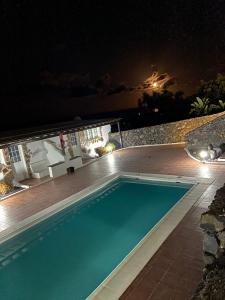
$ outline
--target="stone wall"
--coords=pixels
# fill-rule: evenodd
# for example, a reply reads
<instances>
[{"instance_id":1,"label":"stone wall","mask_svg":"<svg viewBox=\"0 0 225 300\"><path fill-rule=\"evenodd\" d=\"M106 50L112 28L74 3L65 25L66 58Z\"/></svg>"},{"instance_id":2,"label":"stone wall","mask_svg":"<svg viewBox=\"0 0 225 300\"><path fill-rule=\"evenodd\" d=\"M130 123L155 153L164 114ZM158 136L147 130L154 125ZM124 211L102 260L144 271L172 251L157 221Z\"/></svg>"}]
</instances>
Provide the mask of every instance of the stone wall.
<instances>
[{"instance_id":1,"label":"stone wall","mask_svg":"<svg viewBox=\"0 0 225 300\"><path fill-rule=\"evenodd\" d=\"M225 255L225 197L225 184L223 187L217 190L216 194L214 199L209 207L208 211L202 214L201 219L201 223L200 225L203 230L203 236L204 234L203 243L203 250L205 266L214 263L216 259L220 258L220 257Z\"/></svg>"},{"instance_id":2,"label":"stone wall","mask_svg":"<svg viewBox=\"0 0 225 300\"><path fill-rule=\"evenodd\" d=\"M123 147L135 146L153 144L161 144L170 143L185 142L185 137L188 133L201 126L219 117L221 114L216 114L208 116L193 118L176 122L169 123L148 127L147 127L125 131L122 131ZM118 140L118 134L111 134L111 140Z\"/></svg>"},{"instance_id":3,"label":"stone wall","mask_svg":"<svg viewBox=\"0 0 225 300\"><path fill-rule=\"evenodd\" d=\"M225 184L223 187L217 190L215 197L213 201L209 207L208 211L202 214L201 219L201 225L200 225L203 230L203 254L204 262L205 266L203 270L203 278L198 287L195 294L192 299L195 300L204 300L211 299L216 300L225 299L225 232Z\"/></svg>"},{"instance_id":4,"label":"stone wall","mask_svg":"<svg viewBox=\"0 0 225 300\"><path fill-rule=\"evenodd\" d=\"M204 124L198 128L188 133L186 137L186 141L189 147L202 147L207 146L210 144L214 144L212 145L218 146L223 143L225 143L225 112L223 112L212 116L217 116L216 120L215 118Z\"/></svg>"}]
</instances>

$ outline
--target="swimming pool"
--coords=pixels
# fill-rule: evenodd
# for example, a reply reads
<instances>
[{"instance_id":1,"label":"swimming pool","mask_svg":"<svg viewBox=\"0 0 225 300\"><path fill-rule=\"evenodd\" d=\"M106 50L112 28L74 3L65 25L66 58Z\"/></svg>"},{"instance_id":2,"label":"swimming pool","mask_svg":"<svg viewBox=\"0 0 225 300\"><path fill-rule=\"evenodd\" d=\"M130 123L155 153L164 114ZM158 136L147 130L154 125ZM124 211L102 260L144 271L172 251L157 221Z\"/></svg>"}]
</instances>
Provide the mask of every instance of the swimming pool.
<instances>
[{"instance_id":1,"label":"swimming pool","mask_svg":"<svg viewBox=\"0 0 225 300\"><path fill-rule=\"evenodd\" d=\"M35 225L0 245L0 288L2 300L51 299L57 300L66 299L84 299L91 294L136 246L146 235L191 188L194 184L188 184L158 181L141 180L127 177L114 180L99 190L84 198L38 224Z\"/></svg>"}]
</instances>

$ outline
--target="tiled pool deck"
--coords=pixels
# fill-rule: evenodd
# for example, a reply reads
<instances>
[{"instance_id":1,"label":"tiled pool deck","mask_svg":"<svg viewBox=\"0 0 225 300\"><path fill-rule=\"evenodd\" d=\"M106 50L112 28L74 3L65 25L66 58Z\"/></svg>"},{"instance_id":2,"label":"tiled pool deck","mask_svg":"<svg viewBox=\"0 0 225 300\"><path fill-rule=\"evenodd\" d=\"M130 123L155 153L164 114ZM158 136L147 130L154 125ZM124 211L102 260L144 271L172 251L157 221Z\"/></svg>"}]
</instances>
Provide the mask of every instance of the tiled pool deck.
<instances>
[{"instance_id":1,"label":"tiled pool deck","mask_svg":"<svg viewBox=\"0 0 225 300\"><path fill-rule=\"evenodd\" d=\"M121 171L130 172L165 174L184 176L211 178L215 180L202 196L196 205L191 209L130 286L121 297L121 299L158 299L162 300L175 299L185 300L190 298L200 279L202 274L202 235L199 226L199 221L200 215L207 207L213 198L215 192L225 181L225 165L204 165L190 159L183 149L184 145L178 145L141 147L126 149L116 152L78 170L72 175L59 177L53 181L47 182L0 202L0 231L1 231L30 216L73 194L94 183L96 179Z\"/></svg>"}]
</instances>

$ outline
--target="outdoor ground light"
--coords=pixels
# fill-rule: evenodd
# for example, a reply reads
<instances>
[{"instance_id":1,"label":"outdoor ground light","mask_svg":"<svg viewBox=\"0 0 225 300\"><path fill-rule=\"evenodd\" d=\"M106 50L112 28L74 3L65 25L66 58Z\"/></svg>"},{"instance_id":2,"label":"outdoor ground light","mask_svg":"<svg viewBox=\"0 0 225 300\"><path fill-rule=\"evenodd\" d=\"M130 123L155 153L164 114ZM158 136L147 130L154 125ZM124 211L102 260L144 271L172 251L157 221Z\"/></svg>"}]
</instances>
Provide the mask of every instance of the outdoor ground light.
<instances>
[{"instance_id":1,"label":"outdoor ground light","mask_svg":"<svg viewBox=\"0 0 225 300\"><path fill-rule=\"evenodd\" d=\"M106 150L108 153L112 153L115 148L115 145L112 143L108 143L106 146Z\"/></svg>"},{"instance_id":2,"label":"outdoor ground light","mask_svg":"<svg viewBox=\"0 0 225 300\"><path fill-rule=\"evenodd\" d=\"M106 150L108 153L112 153L113 149L114 148L110 145L107 145L106 148Z\"/></svg>"},{"instance_id":3,"label":"outdoor ground light","mask_svg":"<svg viewBox=\"0 0 225 300\"><path fill-rule=\"evenodd\" d=\"M208 152L206 150L202 150L199 154L199 155L202 159L206 159L208 156Z\"/></svg>"}]
</instances>

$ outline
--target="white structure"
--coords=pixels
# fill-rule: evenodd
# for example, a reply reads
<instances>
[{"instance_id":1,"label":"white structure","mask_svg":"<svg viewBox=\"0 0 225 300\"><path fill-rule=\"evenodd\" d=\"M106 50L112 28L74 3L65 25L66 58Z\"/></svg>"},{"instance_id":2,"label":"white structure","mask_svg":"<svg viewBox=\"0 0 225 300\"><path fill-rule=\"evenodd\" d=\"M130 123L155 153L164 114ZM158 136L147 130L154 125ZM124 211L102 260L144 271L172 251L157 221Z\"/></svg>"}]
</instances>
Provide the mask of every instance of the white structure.
<instances>
[{"instance_id":1,"label":"white structure","mask_svg":"<svg viewBox=\"0 0 225 300\"><path fill-rule=\"evenodd\" d=\"M98 157L98 155L95 150L96 149L100 147L104 147L109 141L109 134L111 131L111 126L109 125L105 125L105 126L94 128L88 129L83 131L79 133L80 141L83 154L83 156L86 156L94 158L94 157Z\"/></svg>"},{"instance_id":2,"label":"white structure","mask_svg":"<svg viewBox=\"0 0 225 300\"><path fill-rule=\"evenodd\" d=\"M111 125L107 124L102 126L92 126L97 124L88 125L89 128L77 131L83 127L64 129L55 133L48 134L46 138L40 139L37 137L27 139L19 143L14 143L0 148L0 162L12 166L16 181L21 181L28 178L41 178L46 176L57 177L66 174L68 170L74 170L82 166L82 158L89 158L98 156L95 151L96 148L105 146L109 140L109 134L111 131ZM0 173L0 181L4 174Z\"/></svg>"}]
</instances>

